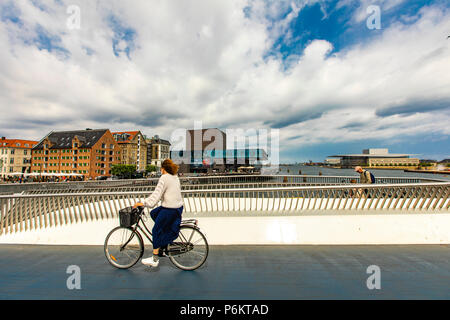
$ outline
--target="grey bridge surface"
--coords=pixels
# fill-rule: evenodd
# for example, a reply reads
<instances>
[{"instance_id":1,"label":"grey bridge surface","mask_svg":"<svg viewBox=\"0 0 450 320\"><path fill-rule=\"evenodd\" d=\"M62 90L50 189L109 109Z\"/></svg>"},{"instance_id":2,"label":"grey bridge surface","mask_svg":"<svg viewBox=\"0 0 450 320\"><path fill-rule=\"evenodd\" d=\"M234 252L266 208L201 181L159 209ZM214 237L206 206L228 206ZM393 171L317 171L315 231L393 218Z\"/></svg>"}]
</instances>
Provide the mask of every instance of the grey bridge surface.
<instances>
[{"instance_id":1,"label":"grey bridge surface","mask_svg":"<svg viewBox=\"0 0 450 320\"><path fill-rule=\"evenodd\" d=\"M118 270L107 263L101 246L58 246L0 245L0 299L207 299L232 300L263 299L289 300L296 299L450 299L450 245L346 246L211 246L207 264L194 272L182 271L173 266L167 258L162 258L160 266L154 270L139 263L129 270ZM368 290L366 283L368 278L367 267L375 264L381 269L381 289ZM71 274L66 272L69 265L78 265L81 271L81 289L68 290L66 283ZM148 247L144 257L151 253Z\"/></svg>"}]
</instances>

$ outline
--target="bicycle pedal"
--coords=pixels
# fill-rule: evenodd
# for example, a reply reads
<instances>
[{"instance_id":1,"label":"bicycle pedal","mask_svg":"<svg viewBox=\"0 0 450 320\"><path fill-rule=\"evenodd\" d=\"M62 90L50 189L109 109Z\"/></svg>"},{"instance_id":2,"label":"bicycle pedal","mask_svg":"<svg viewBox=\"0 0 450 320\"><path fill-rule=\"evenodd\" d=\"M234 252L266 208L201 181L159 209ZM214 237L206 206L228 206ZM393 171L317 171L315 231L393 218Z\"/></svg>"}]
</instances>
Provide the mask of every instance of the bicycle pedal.
<instances>
[{"instance_id":1,"label":"bicycle pedal","mask_svg":"<svg viewBox=\"0 0 450 320\"><path fill-rule=\"evenodd\" d=\"M158 257L168 257L168 256L165 252L161 252L161 250L158 254Z\"/></svg>"}]
</instances>

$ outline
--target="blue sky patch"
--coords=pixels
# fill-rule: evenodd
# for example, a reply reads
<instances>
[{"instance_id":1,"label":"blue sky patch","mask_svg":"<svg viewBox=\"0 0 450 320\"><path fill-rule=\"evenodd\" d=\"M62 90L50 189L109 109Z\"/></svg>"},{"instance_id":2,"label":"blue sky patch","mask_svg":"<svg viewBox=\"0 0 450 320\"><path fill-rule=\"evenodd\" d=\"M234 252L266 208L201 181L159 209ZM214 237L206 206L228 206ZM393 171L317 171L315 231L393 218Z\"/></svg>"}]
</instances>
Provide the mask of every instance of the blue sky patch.
<instances>
[{"instance_id":1,"label":"blue sky patch","mask_svg":"<svg viewBox=\"0 0 450 320\"><path fill-rule=\"evenodd\" d=\"M39 50L46 50L49 52L53 52L63 56L64 59L70 57L70 53L68 50L61 46L61 39L59 36L50 34L47 30L42 27L43 26L38 25L35 29L36 33L36 37L33 39L33 43L36 45Z\"/></svg>"},{"instance_id":2,"label":"blue sky patch","mask_svg":"<svg viewBox=\"0 0 450 320\"><path fill-rule=\"evenodd\" d=\"M299 13L297 17L290 22L288 30L275 40L273 45L266 57L274 56L281 57L285 60L290 58L291 55L301 56L305 48L314 40L325 40L329 42L333 45L333 51L329 53L330 55L343 50L356 44L361 44L369 41L381 35L383 30L395 23L401 23L405 25L412 24L420 18L420 11L423 7L431 4L440 6L444 8L450 8L450 1L444 0L419 0L405 1L401 4L390 9L381 11L381 30L367 28L367 19L357 22L354 21L354 17L360 6L360 0L355 0L344 6L337 6L340 0L332 0L305 6ZM283 19L293 11L292 7L286 7L286 11L276 18ZM250 15L251 9L247 8L244 11L247 17ZM273 28L273 23L267 29ZM367 18L371 15L367 13ZM373 4L377 4L376 0ZM289 33L289 37L285 36Z\"/></svg>"},{"instance_id":3,"label":"blue sky patch","mask_svg":"<svg viewBox=\"0 0 450 320\"><path fill-rule=\"evenodd\" d=\"M23 25L23 23L20 18L20 14L21 14L20 10L16 7L12 1L11 1L4 4L0 5L0 18L2 22L11 22L19 25Z\"/></svg>"},{"instance_id":4,"label":"blue sky patch","mask_svg":"<svg viewBox=\"0 0 450 320\"><path fill-rule=\"evenodd\" d=\"M48 10L48 9L45 4L43 4L41 0L30 0L33 5L34 6L42 11L47 12Z\"/></svg>"},{"instance_id":5,"label":"blue sky patch","mask_svg":"<svg viewBox=\"0 0 450 320\"><path fill-rule=\"evenodd\" d=\"M115 57L119 57L121 53L125 53L127 57L131 60L131 56L130 55L133 50L135 50L135 39L137 34L135 29L125 26L115 15L110 15L108 18L108 23L110 27L114 32L114 36L112 39L112 46Z\"/></svg>"}]
</instances>

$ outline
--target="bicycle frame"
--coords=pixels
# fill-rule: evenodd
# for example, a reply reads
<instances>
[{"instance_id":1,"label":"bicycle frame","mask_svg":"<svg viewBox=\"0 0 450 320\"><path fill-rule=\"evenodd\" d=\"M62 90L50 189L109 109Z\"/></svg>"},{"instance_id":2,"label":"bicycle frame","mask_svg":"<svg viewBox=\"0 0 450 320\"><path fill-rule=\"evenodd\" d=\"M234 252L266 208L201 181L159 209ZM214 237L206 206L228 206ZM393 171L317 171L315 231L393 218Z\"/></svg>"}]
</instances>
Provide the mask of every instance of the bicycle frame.
<instances>
[{"instance_id":1,"label":"bicycle frame","mask_svg":"<svg viewBox=\"0 0 450 320\"><path fill-rule=\"evenodd\" d=\"M121 246L120 251L121 251L127 246L129 242L133 239L135 232L139 234L140 235L139 231L137 231L137 229L141 230L148 240L153 244L152 237L152 233L149 231L144 222L143 223L145 230L140 226L140 222L142 221L142 215L144 210L143 209L139 209L140 211L138 220L134 227L129 228L133 231L130 237L127 242L126 242ZM148 234L146 232L147 230Z\"/></svg>"},{"instance_id":2,"label":"bicycle frame","mask_svg":"<svg viewBox=\"0 0 450 320\"><path fill-rule=\"evenodd\" d=\"M139 228L139 230L141 230L149 241L153 244L152 237L152 233L148 229L145 223L142 219L143 210L142 210L139 216L138 222L136 224L133 230L134 231ZM142 221L143 227L144 225L145 230L140 226L140 222ZM146 233L147 231L148 233L148 234Z\"/></svg>"},{"instance_id":3,"label":"bicycle frame","mask_svg":"<svg viewBox=\"0 0 450 320\"><path fill-rule=\"evenodd\" d=\"M122 251L127 244L133 239L135 232L139 234L140 235L139 231L136 230L139 229L152 244L153 244L151 231L148 229L145 223L142 218L143 213L144 215L144 211L143 207L139 212L139 217L137 222L134 227L130 229L134 231L133 232L130 238L127 242L122 245L120 249ZM183 226L190 226L197 230L200 230L197 225L197 220L193 219L188 219L190 220L185 220L181 222L180 227ZM192 234L189 240L187 239L180 233L183 241L185 242L186 246L184 247L189 248L190 240L191 242ZM169 251L166 246L166 248L162 248L168 253ZM144 227L143 229L140 224L141 220ZM180 253L179 251L176 253ZM188 249L188 250L186 252L190 250Z\"/></svg>"}]
</instances>

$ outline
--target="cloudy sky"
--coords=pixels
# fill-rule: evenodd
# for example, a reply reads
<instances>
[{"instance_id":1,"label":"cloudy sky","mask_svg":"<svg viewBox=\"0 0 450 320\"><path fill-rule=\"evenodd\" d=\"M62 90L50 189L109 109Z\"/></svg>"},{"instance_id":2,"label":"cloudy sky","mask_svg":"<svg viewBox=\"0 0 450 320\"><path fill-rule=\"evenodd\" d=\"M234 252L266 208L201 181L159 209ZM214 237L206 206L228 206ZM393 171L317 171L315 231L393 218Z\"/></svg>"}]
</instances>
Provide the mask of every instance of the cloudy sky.
<instances>
[{"instance_id":1,"label":"cloudy sky","mask_svg":"<svg viewBox=\"0 0 450 320\"><path fill-rule=\"evenodd\" d=\"M367 147L387 147L392 152L417 154L421 158L441 159L450 157L450 32L450 0L330 0L326 1L202 0L129 1L107 0L0 0L0 135L12 138L40 139L51 130L69 130L89 128L109 128L113 131L139 129L145 134L169 138L176 129L194 127L194 121L201 120L204 127L280 130L280 161L320 161L334 153L357 153Z\"/></svg>"}]
</instances>

